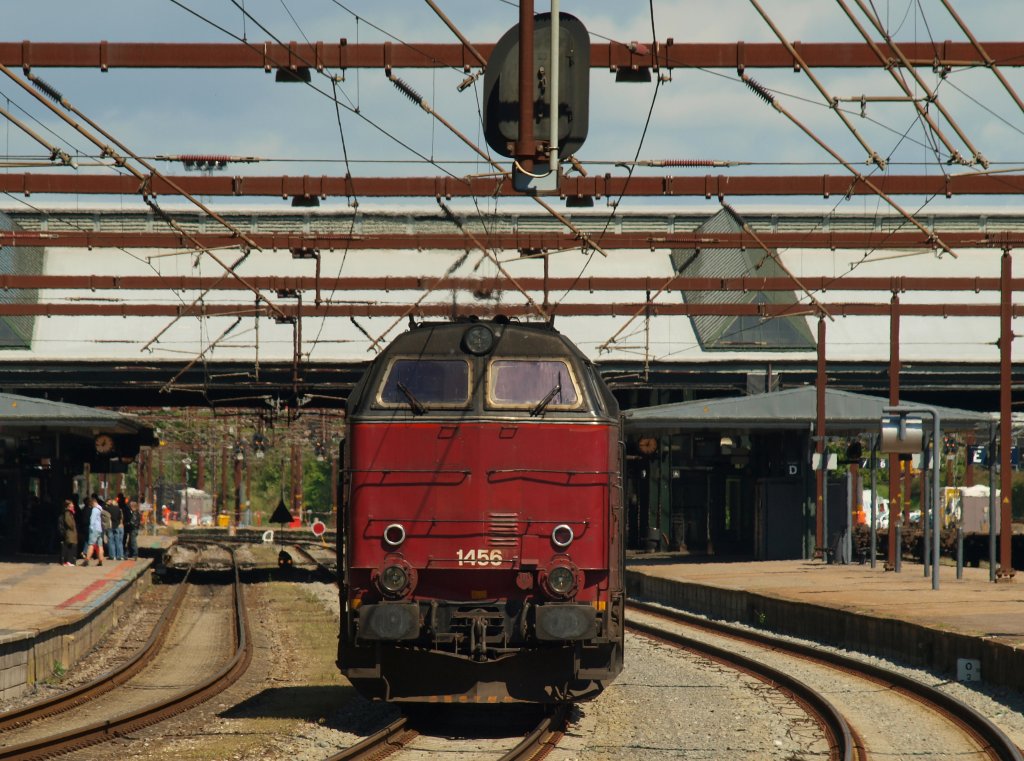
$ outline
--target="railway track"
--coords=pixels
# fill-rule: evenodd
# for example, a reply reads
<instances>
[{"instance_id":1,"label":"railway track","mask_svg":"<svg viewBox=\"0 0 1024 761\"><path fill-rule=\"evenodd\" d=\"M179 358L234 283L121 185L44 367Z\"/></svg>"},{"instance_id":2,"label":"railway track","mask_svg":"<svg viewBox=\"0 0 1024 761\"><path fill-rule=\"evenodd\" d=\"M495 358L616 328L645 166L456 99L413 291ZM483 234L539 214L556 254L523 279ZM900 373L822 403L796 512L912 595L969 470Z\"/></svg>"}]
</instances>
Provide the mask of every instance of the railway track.
<instances>
[{"instance_id":1,"label":"railway track","mask_svg":"<svg viewBox=\"0 0 1024 761\"><path fill-rule=\"evenodd\" d=\"M410 726L408 717L403 716L360 742L329 757L326 761L375 761L398 754L409 746L422 732ZM560 705L545 715L532 730L517 745L498 756L498 761L538 761L554 748L564 733L568 712L568 705ZM451 751L458 752L458 741L449 739L447 742Z\"/></svg>"},{"instance_id":2,"label":"railway track","mask_svg":"<svg viewBox=\"0 0 1024 761\"><path fill-rule=\"evenodd\" d=\"M917 704L955 728L971 742L972 748L959 752L963 755L974 753L971 757L988 758L994 761L1024 761L1020 749L991 721L967 705L945 693L904 675L839 654L653 605L630 600L629 610L642 613L673 625L725 638L735 644L730 647L717 647L706 642L630 617L629 627L640 633L669 641L675 640L685 647L702 651L711 648L726 659L745 662L743 670L753 674L765 668L759 661L768 651L831 670L832 674L869 682L879 694L900 696ZM872 756L873 742L868 742L833 708L847 729L842 731L843 740L819 721L829 740L832 759L864 761ZM775 677L788 690L798 683L813 693L817 691L797 680L789 671L775 669ZM762 652L760 658L740 655L737 651L749 645ZM892 748L875 751L881 755L892 753ZM819 694L818 700L832 704ZM869 729L865 728L863 735L867 736ZM956 754L950 749L950 757Z\"/></svg>"},{"instance_id":3,"label":"railway track","mask_svg":"<svg viewBox=\"0 0 1024 761\"><path fill-rule=\"evenodd\" d=\"M113 689L127 681L144 668L153 655L160 650L177 615L186 591L190 571L187 571L184 578L158 619L150 636L131 658L113 669L102 674L90 682L70 691L0 714L0 733L68 711Z\"/></svg>"},{"instance_id":4,"label":"railway track","mask_svg":"<svg viewBox=\"0 0 1024 761\"><path fill-rule=\"evenodd\" d=\"M812 718L822 731L829 747L829 758L833 761L865 761L857 751L860 740L843 715L819 692L784 672L725 648L716 646L655 626L629 619L626 630L690 651L758 679L774 687L799 705ZM630 600L630 607L637 608L636 604Z\"/></svg>"},{"instance_id":5,"label":"railway track","mask_svg":"<svg viewBox=\"0 0 1024 761\"><path fill-rule=\"evenodd\" d=\"M334 581L337 581L337 569L336 564L332 566L331 564L318 557L305 546L298 544L290 544L288 545L295 554L299 556L298 562L314 566L324 575Z\"/></svg>"},{"instance_id":6,"label":"railway track","mask_svg":"<svg viewBox=\"0 0 1024 761\"><path fill-rule=\"evenodd\" d=\"M157 659L175 619L181 616L182 601L187 593L188 585L184 584L169 605L150 639L128 663L77 690L0 716L0 732L17 727L32 729L28 724L42 721L43 734L37 733L30 739L0 747L0 760L22 760L50 757L77 750L127 734L185 711L215 695L234 683L246 670L253 655L244 595L236 565L231 593L233 601L231 624L232 655L214 674L159 700L116 714L111 718L89 722L74 728L50 733L46 731L49 724L48 718L94 700L97 696L120 687L130 686L136 678L142 679Z\"/></svg>"}]
</instances>

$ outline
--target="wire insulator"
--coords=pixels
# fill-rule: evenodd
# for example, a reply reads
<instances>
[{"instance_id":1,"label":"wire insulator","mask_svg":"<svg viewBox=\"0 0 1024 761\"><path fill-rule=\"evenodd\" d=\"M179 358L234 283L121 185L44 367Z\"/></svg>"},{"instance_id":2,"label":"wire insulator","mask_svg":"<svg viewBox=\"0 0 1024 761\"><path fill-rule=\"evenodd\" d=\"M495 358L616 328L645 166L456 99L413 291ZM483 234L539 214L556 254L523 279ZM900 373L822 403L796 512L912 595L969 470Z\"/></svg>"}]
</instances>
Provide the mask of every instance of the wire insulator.
<instances>
[{"instance_id":1,"label":"wire insulator","mask_svg":"<svg viewBox=\"0 0 1024 761\"><path fill-rule=\"evenodd\" d=\"M40 78L33 75L30 80L34 86L35 86L55 102L60 103L65 99L61 92Z\"/></svg>"},{"instance_id":2,"label":"wire insulator","mask_svg":"<svg viewBox=\"0 0 1024 761\"><path fill-rule=\"evenodd\" d=\"M144 201L156 215L169 225L173 225L174 221L168 213L162 209L156 201L150 198L144 198Z\"/></svg>"},{"instance_id":3,"label":"wire insulator","mask_svg":"<svg viewBox=\"0 0 1024 761\"><path fill-rule=\"evenodd\" d=\"M775 101L774 97L765 87L755 80L749 77L744 75L743 81L751 90L768 104L773 106Z\"/></svg>"},{"instance_id":4,"label":"wire insulator","mask_svg":"<svg viewBox=\"0 0 1024 761\"><path fill-rule=\"evenodd\" d=\"M391 74L388 79L405 95L414 103L418 105L422 105L425 99L413 88L408 84L399 78Z\"/></svg>"},{"instance_id":5,"label":"wire insulator","mask_svg":"<svg viewBox=\"0 0 1024 761\"><path fill-rule=\"evenodd\" d=\"M463 229L463 223L445 203L438 198L438 204L445 218L461 230Z\"/></svg>"},{"instance_id":6,"label":"wire insulator","mask_svg":"<svg viewBox=\"0 0 1024 761\"><path fill-rule=\"evenodd\" d=\"M225 164L233 159L228 155L222 154L182 154L177 157L182 162L199 164L202 163L211 164L216 163Z\"/></svg>"},{"instance_id":7,"label":"wire insulator","mask_svg":"<svg viewBox=\"0 0 1024 761\"><path fill-rule=\"evenodd\" d=\"M667 159L660 163L666 167L712 167L719 166L721 163L710 159Z\"/></svg>"}]
</instances>

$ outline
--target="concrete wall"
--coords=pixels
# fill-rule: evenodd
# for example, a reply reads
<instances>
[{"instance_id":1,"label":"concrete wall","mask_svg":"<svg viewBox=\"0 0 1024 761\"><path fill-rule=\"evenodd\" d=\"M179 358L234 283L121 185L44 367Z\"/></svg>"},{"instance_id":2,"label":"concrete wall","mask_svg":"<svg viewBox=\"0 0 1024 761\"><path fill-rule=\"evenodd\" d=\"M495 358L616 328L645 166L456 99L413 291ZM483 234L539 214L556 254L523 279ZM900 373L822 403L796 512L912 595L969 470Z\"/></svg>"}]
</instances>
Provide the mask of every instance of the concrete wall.
<instances>
[{"instance_id":1,"label":"concrete wall","mask_svg":"<svg viewBox=\"0 0 1024 761\"><path fill-rule=\"evenodd\" d=\"M105 602L76 621L47 629L10 632L0 632L0 700L15 698L30 690L35 684L51 677L57 662L66 670L84 657L113 627L116 622L133 605L151 582L148 571L151 561L138 563L138 574Z\"/></svg>"},{"instance_id":2,"label":"concrete wall","mask_svg":"<svg viewBox=\"0 0 1024 761\"><path fill-rule=\"evenodd\" d=\"M715 619L737 622L770 631L858 651L937 671L955 674L957 658L973 658L981 661L981 675L986 682L1024 689L1024 650L994 641L947 632L897 620L852 613L810 604L781 600L739 590L729 590L647 576L633 571L626 571L627 594L631 598L654 601Z\"/></svg>"}]
</instances>

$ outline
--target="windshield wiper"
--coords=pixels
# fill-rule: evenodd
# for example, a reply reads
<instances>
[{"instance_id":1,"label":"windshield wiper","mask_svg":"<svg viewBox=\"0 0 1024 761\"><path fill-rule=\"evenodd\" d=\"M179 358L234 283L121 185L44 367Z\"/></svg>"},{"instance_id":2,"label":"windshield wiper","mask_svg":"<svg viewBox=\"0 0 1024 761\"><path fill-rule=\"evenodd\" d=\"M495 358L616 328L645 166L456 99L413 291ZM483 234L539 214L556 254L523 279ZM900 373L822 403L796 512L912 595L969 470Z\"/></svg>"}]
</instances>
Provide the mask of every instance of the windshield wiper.
<instances>
[{"instance_id":1,"label":"windshield wiper","mask_svg":"<svg viewBox=\"0 0 1024 761\"><path fill-rule=\"evenodd\" d=\"M397 387L406 397L408 399L411 411L415 415L421 415L426 414L427 408L418 400L410 389L403 382L398 382Z\"/></svg>"},{"instance_id":2,"label":"windshield wiper","mask_svg":"<svg viewBox=\"0 0 1024 761\"><path fill-rule=\"evenodd\" d=\"M530 416L537 416L541 414L548 405L562 389L560 380L536 406L530 410Z\"/></svg>"}]
</instances>

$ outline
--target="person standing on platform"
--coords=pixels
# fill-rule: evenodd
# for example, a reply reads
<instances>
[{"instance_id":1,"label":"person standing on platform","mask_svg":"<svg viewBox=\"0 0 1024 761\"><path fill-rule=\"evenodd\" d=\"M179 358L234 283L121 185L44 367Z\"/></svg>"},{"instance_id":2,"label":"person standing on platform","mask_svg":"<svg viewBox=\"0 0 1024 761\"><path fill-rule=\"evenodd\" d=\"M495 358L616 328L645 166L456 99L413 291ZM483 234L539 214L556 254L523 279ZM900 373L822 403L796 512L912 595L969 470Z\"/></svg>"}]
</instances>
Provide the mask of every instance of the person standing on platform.
<instances>
[{"instance_id":1,"label":"person standing on platform","mask_svg":"<svg viewBox=\"0 0 1024 761\"><path fill-rule=\"evenodd\" d=\"M78 537L74 502L70 500L65 500L58 526L61 543L60 554L60 563L66 567L74 566L77 551Z\"/></svg>"},{"instance_id":2,"label":"person standing on platform","mask_svg":"<svg viewBox=\"0 0 1024 761\"><path fill-rule=\"evenodd\" d=\"M88 499L85 499L80 506L76 495L71 499L75 507L75 512L77 531L79 542L78 553L75 558L82 557L84 560L87 547L87 542L89 531L89 522L90 512Z\"/></svg>"},{"instance_id":3,"label":"person standing on platform","mask_svg":"<svg viewBox=\"0 0 1024 761\"><path fill-rule=\"evenodd\" d=\"M141 520L139 509L139 503L131 500L124 512L124 524L127 537L127 557L131 559L138 559L138 537Z\"/></svg>"},{"instance_id":4,"label":"person standing on platform","mask_svg":"<svg viewBox=\"0 0 1024 761\"><path fill-rule=\"evenodd\" d=\"M101 499L97 498L101 511L102 535L102 546L107 557L111 557L110 546L110 534L112 526L111 516L107 504Z\"/></svg>"},{"instance_id":5,"label":"person standing on platform","mask_svg":"<svg viewBox=\"0 0 1024 761\"><path fill-rule=\"evenodd\" d=\"M108 501L106 508L110 515L111 526L110 531L109 557L113 560L118 561L124 559L124 538L123 515L121 501L124 495L118 495L118 499Z\"/></svg>"},{"instance_id":6,"label":"person standing on platform","mask_svg":"<svg viewBox=\"0 0 1024 761\"><path fill-rule=\"evenodd\" d=\"M98 565L103 565L104 551L102 542L104 531L103 527L105 511L95 495L90 499L91 509L89 523L88 543L86 548L84 564L87 566L95 551L98 556Z\"/></svg>"}]
</instances>

